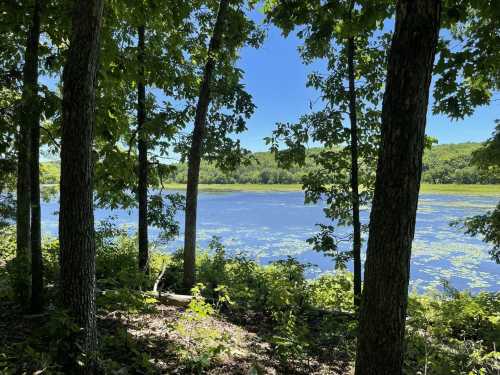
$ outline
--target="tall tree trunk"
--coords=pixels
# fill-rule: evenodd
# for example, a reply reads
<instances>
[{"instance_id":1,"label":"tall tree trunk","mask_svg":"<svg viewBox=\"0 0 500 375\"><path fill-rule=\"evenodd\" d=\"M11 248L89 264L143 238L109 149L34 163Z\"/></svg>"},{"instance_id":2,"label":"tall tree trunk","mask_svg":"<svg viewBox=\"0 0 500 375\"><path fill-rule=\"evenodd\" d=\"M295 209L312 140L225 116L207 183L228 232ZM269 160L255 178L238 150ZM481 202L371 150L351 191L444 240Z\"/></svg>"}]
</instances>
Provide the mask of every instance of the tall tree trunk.
<instances>
[{"instance_id":1,"label":"tall tree trunk","mask_svg":"<svg viewBox=\"0 0 500 375\"><path fill-rule=\"evenodd\" d=\"M395 32L393 36L389 60L382 114L382 141L379 156L375 192L371 213L369 238L365 268L364 287L360 315L360 323L355 374L402 374L403 349L410 268L411 245L414 235L422 162L428 98L440 21L440 0L401 0L397 3Z\"/></svg>"},{"instance_id":2,"label":"tall tree trunk","mask_svg":"<svg viewBox=\"0 0 500 375\"><path fill-rule=\"evenodd\" d=\"M95 117L95 95L103 1L97 0L80 1L74 0L73 7L71 40L63 75L63 86L60 197L59 232L60 243L61 287L62 300L69 313L81 329L74 338L74 351L69 351L73 355L79 352L79 347L86 355L86 363L81 367L72 362L66 372L71 373L93 373L93 361L97 343L96 333L95 278L95 255L92 172L93 167L92 156L93 129Z\"/></svg>"},{"instance_id":3,"label":"tall tree trunk","mask_svg":"<svg viewBox=\"0 0 500 375\"><path fill-rule=\"evenodd\" d=\"M33 52L36 68L34 72L35 97L33 99L33 104L37 110L33 115L31 130L31 260L31 308L32 312L37 313L43 309L43 263L41 247L41 213L40 200L39 161L40 119L37 86L38 86L38 50L40 31L41 0L35 0L32 29L31 32L32 36Z\"/></svg>"},{"instance_id":4,"label":"tall tree trunk","mask_svg":"<svg viewBox=\"0 0 500 375\"><path fill-rule=\"evenodd\" d=\"M39 5L36 1L33 7L32 22L29 28L26 42L25 59L23 70L23 85L21 103L19 110L18 158L16 217L17 243L16 252L16 292L20 303L26 306L29 302L30 290L30 282L29 278L30 272L31 224L30 220L31 192L31 130L38 124L38 64L39 24Z\"/></svg>"},{"instance_id":5,"label":"tall tree trunk","mask_svg":"<svg viewBox=\"0 0 500 375\"><path fill-rule=\"evenodd\" d=\"M147 134L144 128L145 118L145 105L144 58L145 48L144 41L145 27L141 25L138 29L138 53L139 75L137 88L138 92L137 118L138 134L138 198L139 207L138 228L139 253L138 260L139 271L148 272L148 262L149 258L148 245L148 222L147 218L148 202L148 171L147 148Z\"/></svg>"},{"instance_id":6,"label":"tall tree trunk","mask_svg":"<svg viewBox=\"0 0 500 375\"><path fill-rule=\"evenodd\" d=\"M354 59L355 51L355 44L354 37L348 38L348 65L349 87L349 108L351 144L350 146L351 152L351 196L353 224L353 246L354 280L354 305L359 308L361 295L361 228L359 208L358 162L358 132L356 106L355 67Z\"/></svg>"},{"instance_id":7,"label":"tall tree trunk","mask_svg":"<svg viewBox=\"0 0 500 375\"><path fill-rule=\"evenodd\" d=\"M195 278L196 238L197 208L197 203L199 176L202 151L202 145L204 138L208 108L210 101L210 86L212 77L216 62L215 57L220 50L222 41L223 27L229 3L229 0L221 0L219 6L217 17L208 51L208 56L204 71L203 80L201 86L197 105L191 146L188 158L188 169L186 198L185 221L184 260L184 286L188 291L194 286Z\"/></svg>"}]
</instances>

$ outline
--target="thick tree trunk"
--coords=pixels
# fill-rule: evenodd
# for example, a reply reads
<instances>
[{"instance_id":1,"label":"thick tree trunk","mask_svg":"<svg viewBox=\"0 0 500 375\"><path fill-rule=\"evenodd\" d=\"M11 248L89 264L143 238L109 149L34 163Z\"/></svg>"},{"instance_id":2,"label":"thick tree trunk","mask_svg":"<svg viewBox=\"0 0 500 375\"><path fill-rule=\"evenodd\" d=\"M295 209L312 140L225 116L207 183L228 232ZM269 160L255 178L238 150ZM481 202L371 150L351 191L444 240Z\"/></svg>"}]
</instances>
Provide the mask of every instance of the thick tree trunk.
<instances>
[{"instance_id":1,"label":"thick tree trunk","mask_svg":"<svg viewBox=\"0 0 500 375\"><path fill-rule=\"evenodd\" d=\"M40 119L37 87L38 81L38 49L40 30L41 0L35 0L32 29L31 32L33 38L32 42L34 50L35 61L35 96L32 101L36 111L33 115L31 130L31 260L31 312L36 313L42 312L43 307L43 263L41 247L41 211L40 202L39 161Z\"/></svg>"},{"instance_id":2,"label":"thick tree trunk","mask_svg":"<svg viewBox=\"0 0 500 375\"><path fill-rule=\"evenodd\" d=\"M220 50L222 41L223 27L229 3L229 0L221 0L219 6L217 18L214 28L212 37L210 41L207 61L204 70L204 74L197 105L191 146L188 158L188 169L186 198L185 221L184 262L184 286L188 291L194 286L195 278L196 238L197 208L197 203L199 175L202 152L208 107L210 102L210 85L216 61L214 57Z\"/></svg>"},{"instance_id":3,"label":"thick tree trunk","mask_svg":"<svg viewBox=\"0 0 500 375\"><path fill-rule=\"evenodd\" d=\"M139 245L138 266L140 271L147 272L149 260L148 243L148 222L147 218L148 202L148 171L147 148L147 134L144 128L145 118L145 94L144 71L144 58L145 48L144 41L145 27L141 25L138 29L138 53L139 75L137 88L138 92L137 118L138 142L138 201L139 205L138 220L138 239Z\"/></svg>"},{"instance_id":4,"label":"thick tree trunk","mask_svg":"<svg viewBox=\"0 0 500 375\"><path fill-rule=\"evenodd\" d=\"M352 207L353 229L353 244L354 298L354 305L359 308L361 295L361 228L359 208L359 195L358 172L358 132L356 106L355 67L354 59L355 51L355 42L353 37L348 38L348 65L349 87L349 112L351 131L351 143L350 147L351 151L351 195Z\"/></svg>"},{"instance_id":5,"label":"thick tree trunk","mask_svg":"<svg viewBox=\"0 0 500 375\"><path fill-rule=\"evenodd\" d=\"M93 361L97 343L96 333L95 278L95 254L92 179L92 148L95 113L95 95L103 1L99 0L77 1L73 2L72 32L63 77L60 202L59 226L61 277L61 288L62 300L70 315L81 328L74 340L74 350L68 354L75 355L81 349L86 355L86 363L82 367L72 363L66 371L70 373L83 373L88 374L93 372Z\"/></svg>"},{"instance_id":6,"label":"thick tree trunk","mask_svg":"<svg viewBox=\"0 0 500 375\"><path fill-rule=\"evenodd\" d=\"M356 365L356 374L402 374L403 350L407 306L411 248L414 232L422 163L422 158L430 82L439 29L440 15L440 0L401 0L397 3L395 32L392 40L382 113L382 142L379 155L375 193L371 211L369 239L365 267L364 287L360 315L360 323Z\"/></svg>"}]
</instances>

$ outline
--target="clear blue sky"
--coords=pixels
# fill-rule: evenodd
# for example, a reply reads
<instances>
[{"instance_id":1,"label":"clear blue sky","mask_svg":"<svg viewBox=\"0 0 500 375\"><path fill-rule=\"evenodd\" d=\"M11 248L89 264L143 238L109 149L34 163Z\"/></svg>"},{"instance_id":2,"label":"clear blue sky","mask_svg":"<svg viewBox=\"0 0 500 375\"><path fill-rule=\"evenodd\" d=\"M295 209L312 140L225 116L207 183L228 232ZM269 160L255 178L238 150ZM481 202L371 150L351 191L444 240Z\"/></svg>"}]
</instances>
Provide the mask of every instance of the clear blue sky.
<instances>
[{"instance_id":1,"label":"clear blue sky","mask_svg":"<svg viewBox=\"0 0 500 375\"><path fill-rule=\"evenodd\" d=\"M247 91L251 94L257 107L253 116L248 122L248 131L238 136L244 146L254 151L263 151L267 149L263 138L270 135L275 126L276 122L296 121L301 115L309 112L309 102L318 100L319 94L313 90L305 87L306 78L308 73L315 70L321 70L324 65L320 62L307 66L303 65L297 49L301 42L297 37L291 35L287 38L282 37L279 30L274 27L268 27L268 35L262 47L258 49L245 48L241 52L241 57L238 64L245 72L245 82ZM429 111L427 127L427 134L437 138L440 144L445 143L455 143L471 141L483 141L492 135L494 127L494 120L500 117L500 101L494 101L490 106L478 108L474 115L461 121L451 121L444 116L435 116Z\"/></svg>"}]
</instances>

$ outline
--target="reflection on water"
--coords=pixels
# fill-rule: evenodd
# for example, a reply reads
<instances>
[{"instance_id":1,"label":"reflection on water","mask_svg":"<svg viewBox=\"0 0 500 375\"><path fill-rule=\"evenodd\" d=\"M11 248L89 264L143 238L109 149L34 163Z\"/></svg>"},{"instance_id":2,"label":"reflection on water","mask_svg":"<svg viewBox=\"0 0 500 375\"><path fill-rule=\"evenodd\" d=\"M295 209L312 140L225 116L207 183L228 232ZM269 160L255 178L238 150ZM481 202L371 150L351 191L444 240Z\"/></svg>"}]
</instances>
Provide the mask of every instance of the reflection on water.
<instances>
[{"instance_id":1,"label":"reflection on water","mask_svg":"<svg viewBox=\"0 0 500 375\"><path fill-rule=\"evenodd\" d=\"M276 193L264 193L241 192L223 194L201 193L199 199L199 211L198 238L200 247L205 247L213 236L219 236L229 253L241 253L265 263L290 255L314 265L307 273L311 277L333 269L333 261L311 250L305 240L315 234L315 223L327 223L323 215L321 205L303 205L303 193L298 192ZM482 213L494 207L498 201L498 197L479 197L448 195L433 195L423 194L420 199L412 258L412 286L417 289L434 288L444 279L451 281L453 286L462 289L500 291L499 266L490 260L487 251L488 247L479 240L465 236L459 229L448 226L451 220ZM96 221L115 215L117 224L136 226L136 211L111 210L96 210ZM44 204L42 208L43 230L54 235L57 233L57 217L53 213L58 209L56 201ZM182 233L174 242L162 247L165 251L173 251L181 246ZM368 218L368 211L364 209L361 216L365 223ZM155 238L159 232L151 227L150 232L151 238ZM179 214L179 220L183 224L183 217Z\"/></svg>"}]
</instances>

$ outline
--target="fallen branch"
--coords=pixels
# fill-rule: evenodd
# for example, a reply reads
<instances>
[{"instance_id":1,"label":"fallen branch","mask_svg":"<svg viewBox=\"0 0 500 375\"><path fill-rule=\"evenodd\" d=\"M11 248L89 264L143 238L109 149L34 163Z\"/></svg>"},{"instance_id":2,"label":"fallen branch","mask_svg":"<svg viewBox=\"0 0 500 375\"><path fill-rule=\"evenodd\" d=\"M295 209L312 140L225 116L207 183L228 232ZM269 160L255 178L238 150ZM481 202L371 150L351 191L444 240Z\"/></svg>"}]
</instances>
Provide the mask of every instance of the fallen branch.
<instances>
[{"instance_id":1,"label":"fallen branch","mask_svg":"<svg viewBox=\"0 0 500 375\"><path fill-rule=\"evenodd\" d=\"M166 293L168 294L161 294L155 297L162 303L162 304L171 306L182 307L187 307L190 303L193 297L189 295L181 295L170 293Z\"/></svg>"},{"instance_id":2,"label":"fallen branch","mask_svg":"<svg viewBox=\"0 0 500 375\"><path fill-rule=\"evenodd\" d=\"M164 274L166 270L166 263L167 262L163 261L162 269L154 284L153 291L153 292L157 293L158 291L158 287L160 282L163 277Z\"/></svg>"}]
</instances>

